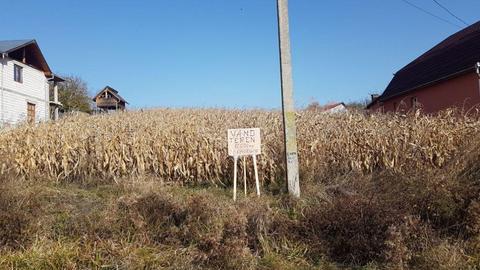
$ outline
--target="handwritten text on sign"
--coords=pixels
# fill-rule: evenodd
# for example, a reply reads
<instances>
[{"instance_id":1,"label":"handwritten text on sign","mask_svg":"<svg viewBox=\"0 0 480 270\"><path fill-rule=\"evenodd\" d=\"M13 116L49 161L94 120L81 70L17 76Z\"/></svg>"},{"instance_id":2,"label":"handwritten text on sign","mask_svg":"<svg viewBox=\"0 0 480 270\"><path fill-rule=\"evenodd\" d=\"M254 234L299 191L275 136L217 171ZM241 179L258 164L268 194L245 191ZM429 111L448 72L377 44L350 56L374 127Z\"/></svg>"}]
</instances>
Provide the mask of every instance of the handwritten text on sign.
<instances>
[{"instance_id":1,"label":"handwritten text on sign","mask_svg":"<svg viewBox=\"0 0 480 270\"><path fill-rule=\"evenodd\" d=\"M261 137L259 128L248 128L246 129L228 129L228 152L229 156L236 156L257 155L261 154Z\"/></svg>"}]
</instances>

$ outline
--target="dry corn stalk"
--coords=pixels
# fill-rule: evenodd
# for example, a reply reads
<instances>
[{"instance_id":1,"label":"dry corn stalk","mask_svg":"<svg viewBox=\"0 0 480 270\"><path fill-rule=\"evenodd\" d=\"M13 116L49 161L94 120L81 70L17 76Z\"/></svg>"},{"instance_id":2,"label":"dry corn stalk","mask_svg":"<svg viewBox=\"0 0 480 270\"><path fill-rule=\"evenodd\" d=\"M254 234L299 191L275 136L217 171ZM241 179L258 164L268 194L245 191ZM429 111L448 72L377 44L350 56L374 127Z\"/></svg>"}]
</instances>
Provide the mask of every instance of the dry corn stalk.
<instances>
[{"instance_id":1,"label":"dry corn stalk","mask_svg":"<svg viewBox=\"0 0 480 270\"><path fill-rule=\"evenodd\" d=\"M184 183L210 183L216 185L228 184L232 178L232 162L227 155L226 132L227 128L258 127L262 129L263 152L259 159L259 168L263 182L275 182L284 175L280 112L276 111L254 110L190 109L157 109L152 111L120 113L108 115L80 116L34 126L23 126L0 133L0 173L7 174L14 173L25 178L45 177L60 180L72 180L96 178L110 179L147 174L154 175L166 181L180 181ZM417 116L406 117L386 115L376 115L366 116L359 113L328 115L313 111L300 111L298 120L299 148L301 173L305 179L318 179L333 172L340 173L354 170L367 173L377 169L405 170L426 167L441 167L457 153L463 143L480 130L480 126L474 119L453 117L449 112L437 117ZM252 171L247 172L252 180Z\"/></svg>"}]
</instances>

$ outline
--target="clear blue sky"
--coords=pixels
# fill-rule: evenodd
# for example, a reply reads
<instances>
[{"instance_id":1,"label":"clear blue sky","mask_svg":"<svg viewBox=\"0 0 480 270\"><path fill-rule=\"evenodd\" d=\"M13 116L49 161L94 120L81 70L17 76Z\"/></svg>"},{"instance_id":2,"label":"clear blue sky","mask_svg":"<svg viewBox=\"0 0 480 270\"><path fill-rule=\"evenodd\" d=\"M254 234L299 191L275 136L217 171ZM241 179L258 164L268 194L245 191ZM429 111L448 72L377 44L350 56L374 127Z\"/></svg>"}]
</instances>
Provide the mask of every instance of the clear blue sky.
<instances>
[{"instance_id":1,"label":"clear blue sky","mask_svg":"<svg viewBox=\"0 0 480 270\"><path fill-rule=\"evenodd\" d=\"M132 107L232 107L247 108L254 107L279 108L280 102L277 32L275 0L153 0L149 1L115 0L43 0L2 0L2 15L0 19L2 27L1 40L36 38L51 67L56 73L77 75L86 80L92 94L107 84L115 88L130 102ZM290 0L290 10L295 96L297 106L304 106L313 99L323 103L334 101L355 101L365 99L371 92L382 92L396 71L432 46L459 29L419 11L400 0ZM437 0L470 24L479 20L480 0ZM461 24L430 0L408 0L454 23Z\"/></svg>"}]
</instances>

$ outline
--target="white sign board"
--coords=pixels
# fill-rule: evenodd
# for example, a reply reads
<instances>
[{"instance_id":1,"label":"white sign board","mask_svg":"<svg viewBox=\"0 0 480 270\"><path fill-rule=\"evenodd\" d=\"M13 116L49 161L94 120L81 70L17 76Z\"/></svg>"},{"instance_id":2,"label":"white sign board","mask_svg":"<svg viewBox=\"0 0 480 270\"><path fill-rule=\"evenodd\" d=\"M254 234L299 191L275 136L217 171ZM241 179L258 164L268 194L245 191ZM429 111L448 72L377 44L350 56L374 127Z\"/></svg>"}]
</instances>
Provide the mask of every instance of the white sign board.
<instances>
[{"instance_id":1,"label":"white sign board","mask_svg":"<svg viewBox=\"0 0 480 270\"><path fill-rule=\"evenodd\" d=\"M261 154L261 136L259 128L248 128L244 129L228 129L228 152L229 156L238 157L238 156L257 155Z\"/></svg>"}]
</instances>

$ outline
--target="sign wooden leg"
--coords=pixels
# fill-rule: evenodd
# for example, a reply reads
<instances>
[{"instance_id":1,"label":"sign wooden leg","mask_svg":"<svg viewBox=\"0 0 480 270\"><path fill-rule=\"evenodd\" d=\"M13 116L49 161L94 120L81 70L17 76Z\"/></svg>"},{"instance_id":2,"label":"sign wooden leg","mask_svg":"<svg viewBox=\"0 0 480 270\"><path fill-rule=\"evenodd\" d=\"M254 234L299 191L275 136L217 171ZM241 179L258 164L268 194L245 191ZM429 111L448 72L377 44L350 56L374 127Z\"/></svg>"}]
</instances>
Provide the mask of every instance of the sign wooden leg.
<instances>
[{"instance_id":1,"label":"sign wooden leg","mask_svg":"<svg viewBox=\"0 0 480 270\"><path fill-rule=\"evenodd\" d=\"M256 183L257 195L260 196L260 187L258 175L257 163L256 159L256 155L251 156L253 157L254 168L255 176Z\"/></svg>"},{"instance_id":2,"label":"sign wooden leg","mask_svg":"<svg viewBox=\"0 0 480 270\"><path fill-rule=\"evenodd\" d=\"M237 183L237 159L238 159L235 155L234 160L234 179L233 196L233 200L236 201L236 197Z\"/></svg>"},{"instance_id":3,"label":"sign wooden leg","mask_svg":"<svg viewBox=\"0 0 480 270\"><path fill-rule=\"evenodd\" d=\"M244 193L246 197L247 194L247 183L246 166L246 158L244 155L243 160L243 170L244 186Z\"/></svg>"}]
</instances>

